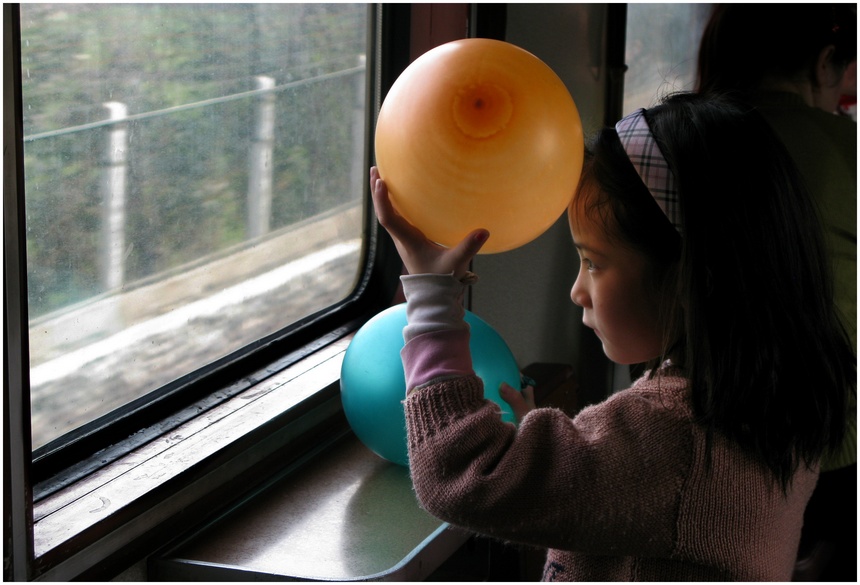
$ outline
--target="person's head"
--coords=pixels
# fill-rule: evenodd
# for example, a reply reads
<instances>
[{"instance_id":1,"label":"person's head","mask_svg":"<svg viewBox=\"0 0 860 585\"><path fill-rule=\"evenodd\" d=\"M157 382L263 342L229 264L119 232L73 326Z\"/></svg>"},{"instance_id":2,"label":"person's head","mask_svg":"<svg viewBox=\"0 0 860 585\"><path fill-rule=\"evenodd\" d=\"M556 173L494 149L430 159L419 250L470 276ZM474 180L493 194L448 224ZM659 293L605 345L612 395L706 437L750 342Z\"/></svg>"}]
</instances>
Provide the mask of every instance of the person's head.
<instances>
[{"instance_id":1,"label":"person's head","mask_svg":"<svg viewBox=\"0 0 860 585\"><path fill-rule=\"evenodd\" d=\"M580 270L571 292L572 301L583 308L583 321L600 338L606 355L615 363L632 364L659 361L667 357L681 333L663 326L675 312L672 291L675 285L672 280L680 255L680 236L658 206L629 161L614 130L605 129L587 152L579 191L570 208L569 216L574 242L580 256Z\"/></svg>"},{"instance_id":2,"label":"person's head","mask_svg":"<svg viewBox=\"0 0 860 585\"><path fill-rule=\"evenodd\" d=\"M761 453L783 480L800 455L810 460L840 433L846 385L853 379L853 354L834 310L831 277L816 209L788 154L758 113L727 99L699 94L677 94L656 107L627 116L615 129L603 129L589 147L579 188L568 211L575 245L595 241L642 269L612 291L640 314L651 312L649 351L636 357L654 367L669 357L691 380L696 411L705 423ZM570 296L583 307L586 324L599 327L596 311L607 292L598 282L604 275L599 264L593 273L582 269ZM650 323L646 318L627 318L626 323ZM631 328L629 340L646 337ZM624 340L623 320L617 335Z\"/></svg>"},{"instance_id":3,"label":"person's head","mask_svg":"<svg viewBox=\"0 0 860 585\"><path fill-rule=\"evenodd\" d=\"M835 111L840 95L842 78L849 65L856 60L856 5L846 4L724 4L716 7L702 37L698 59L698 90L704 92L723 92L731 90L748 93L763 89L803 89L801 93L809 104L831 112Z\"/></svg>"}]
</instances>

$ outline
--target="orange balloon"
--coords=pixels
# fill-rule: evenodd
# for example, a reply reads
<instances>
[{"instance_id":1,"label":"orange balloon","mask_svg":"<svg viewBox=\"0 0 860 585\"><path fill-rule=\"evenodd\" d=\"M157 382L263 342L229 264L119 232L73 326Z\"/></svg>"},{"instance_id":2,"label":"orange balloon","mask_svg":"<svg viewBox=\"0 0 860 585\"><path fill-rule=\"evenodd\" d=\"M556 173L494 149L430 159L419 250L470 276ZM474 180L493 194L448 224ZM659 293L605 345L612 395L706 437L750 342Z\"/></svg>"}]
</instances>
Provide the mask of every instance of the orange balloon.
<instances>
[{"instance_id":1,"label":"orange balloon","mask_svg":"<svg viewBox=\"0 0 860 585\"><path fill-rule=\"evenodd\" d=\"M530 53L509 43L488 39L464 39L438 46L416 59L393 84L379 112L375 135L376 163L382 178L386 181L394 208L431 240L451 248L475 228L486 228L492 234L480 253L504 252L525 244L540 236L562 215L573 195L581 172L584 148L581 121L574 102L562 81L547 65Z\"/></svg>"}]
</instances>

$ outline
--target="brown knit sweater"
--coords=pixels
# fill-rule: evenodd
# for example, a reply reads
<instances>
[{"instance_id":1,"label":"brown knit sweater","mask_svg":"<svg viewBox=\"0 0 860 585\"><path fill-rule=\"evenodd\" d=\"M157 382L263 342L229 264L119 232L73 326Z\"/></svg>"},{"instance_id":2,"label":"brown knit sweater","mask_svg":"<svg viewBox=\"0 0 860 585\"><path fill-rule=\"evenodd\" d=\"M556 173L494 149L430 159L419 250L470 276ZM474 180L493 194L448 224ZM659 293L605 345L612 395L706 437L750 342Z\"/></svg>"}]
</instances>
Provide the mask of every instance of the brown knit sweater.
<instances>
[{"instance_id":1,"label":"brown knit sweater","mask_svg":"<svg viewBox=\"0 0 860 585\"><path fill-rule=\"evenodd\" d=\"M790 580L797 550L804 509L817 480L817 470L800 469L785 496L771 472L724 438L715 437L710 464L707 460L705 430L693 421L687 380L663 369L654 379L641 378L632 387L586 409L573 419L556 409L534 409L517 427L500 421L495 404L483 399L480 379L470 375L447 380L411 392L405 401L411 474L417 495L424 509L451 524L507 540L549 548L543 580L647 580L670 581L715 580Z\"/></svg>"}]
</instances>

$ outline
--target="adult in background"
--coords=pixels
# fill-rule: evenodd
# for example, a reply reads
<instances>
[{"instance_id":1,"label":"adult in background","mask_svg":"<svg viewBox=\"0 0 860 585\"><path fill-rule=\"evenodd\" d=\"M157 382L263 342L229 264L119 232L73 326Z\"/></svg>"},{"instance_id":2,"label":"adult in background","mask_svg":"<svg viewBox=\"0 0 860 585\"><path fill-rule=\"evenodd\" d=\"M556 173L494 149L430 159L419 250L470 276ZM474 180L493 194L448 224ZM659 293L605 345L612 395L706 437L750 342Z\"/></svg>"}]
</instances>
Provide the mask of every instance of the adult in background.
<instances>
[{"instance_id":1,"label":"adult in background","mask_svg":"<svg viewBox=\"0 0 860 585\"><path fill-rule=\"evenodd\" d=\"M838 114L849 81L856 84L856 4L732 4L717 6L703 34L698 61L698 91L705 93L732 94L757 108L769 122L794 159L819 207L836 276L836 304L856 350L856 247L857 125L851 118ZM807 510L796 579L821 579L856 580L856 396L850 398L848 433L841 449L823 458L819 484Z\"/></svg>"}]
</instances>

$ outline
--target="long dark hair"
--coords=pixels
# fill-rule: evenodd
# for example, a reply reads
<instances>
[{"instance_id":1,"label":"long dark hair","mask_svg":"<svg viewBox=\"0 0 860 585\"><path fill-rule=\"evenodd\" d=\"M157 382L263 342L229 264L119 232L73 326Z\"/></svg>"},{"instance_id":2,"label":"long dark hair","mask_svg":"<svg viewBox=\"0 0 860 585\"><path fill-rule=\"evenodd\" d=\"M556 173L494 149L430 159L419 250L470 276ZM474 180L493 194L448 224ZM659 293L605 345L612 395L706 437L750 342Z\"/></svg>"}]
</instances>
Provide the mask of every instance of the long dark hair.
<instances>
[{"instance_id":1,"label":"long dark hair","mask_svg":"<svg viewBox=\"0 0 860 585\"><path fill-rule=\"evenodd\" d=\"M670 355L690 379L695 413L710 432L721 432L761 458L785 487L800 463L813 464L827 448L836 448L844 436L847 393L856 391L856 365L853 348L838 318L833 301L833 283L817 210L787 152L758 113L727 99L678 93L645 113L649 125L677 180L683 229L681 238L664 216L631 165L613 128L602 131L590 147L581 184L593 183L598 189L580 189L571 212L600 218L610 234L647 254L654 268L655 284L663 293L664 353L648 365L653 368Z\"/></svg>"}]
</instances>

